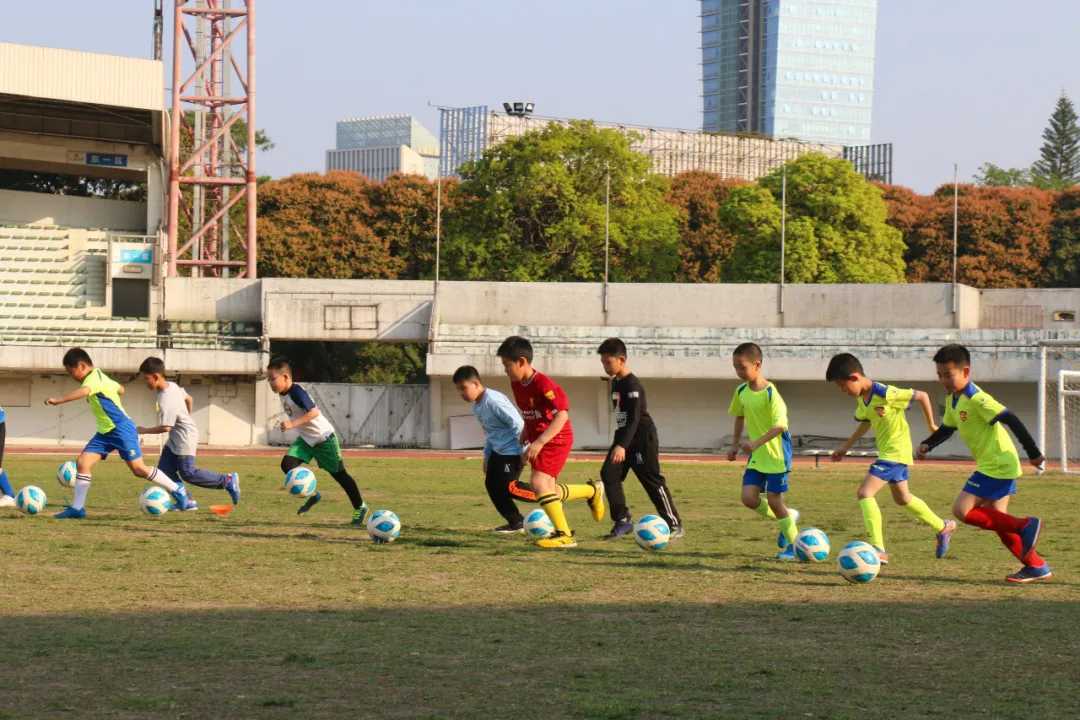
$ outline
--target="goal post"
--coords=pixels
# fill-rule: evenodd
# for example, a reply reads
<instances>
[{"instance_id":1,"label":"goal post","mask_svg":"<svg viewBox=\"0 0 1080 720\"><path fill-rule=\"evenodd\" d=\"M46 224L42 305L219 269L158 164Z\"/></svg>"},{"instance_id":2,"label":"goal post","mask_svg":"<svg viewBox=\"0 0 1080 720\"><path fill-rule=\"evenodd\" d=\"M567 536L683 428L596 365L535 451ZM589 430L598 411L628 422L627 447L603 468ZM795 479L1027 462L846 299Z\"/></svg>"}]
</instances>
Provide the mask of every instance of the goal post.
<instances>
[{"instance_id":1,"label":"goal post","mask_svg":"<svg viewBox=\"0 0 1080 720\"><path fill-rule=\"evenodd\" d=\"M1038 343L1038 379L1036 405L1038 444L1048 458L1060 458L1061 471L1068 473L1080 473L1080 341L1047 340Z\"/></svg>"},{"instance_id":2,"label":"goal post","mask_svg":"<svg viewBox=\"0 0 1080 720\"><path fill-rule=\"evenodd\" d=\"M1066 473L1071 472L1075 473L1080 472L1080 468L1076 463L1070 469L1069 458L1069 451L1076 452L1076 443L1071 442L1070 435L1076 431L1075 424L1080 417L1080 371L1070 370L1059 370L1057 379L1058 425L1062 471Z\"/></svg>"}]
</instances>

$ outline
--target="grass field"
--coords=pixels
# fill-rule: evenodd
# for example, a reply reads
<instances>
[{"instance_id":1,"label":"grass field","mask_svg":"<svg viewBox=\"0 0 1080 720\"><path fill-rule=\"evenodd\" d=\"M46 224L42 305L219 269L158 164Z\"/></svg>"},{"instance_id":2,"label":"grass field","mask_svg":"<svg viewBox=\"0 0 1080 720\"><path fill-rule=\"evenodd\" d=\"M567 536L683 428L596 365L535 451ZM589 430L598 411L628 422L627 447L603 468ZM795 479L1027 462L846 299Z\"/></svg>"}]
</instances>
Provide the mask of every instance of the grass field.
<instances>
[{"instance_id":1,"label":"grass field","mask_svg":"<svg viewBox=\"0 0 1080 720\"><path fill-rule=\"evenodd\" d=\"M689 531L685 539L663 553L645 553L630 540L605 542L583 503L569 510L582 545L573 550L540 552L518 537L497 537L485 531L499 520L488 504L476 460L373 459L349 461L371 505L397 511L405 526L399 543L378 547L347 526L348 504L330 477L319 475L326 500L305 518L294 515L297 502L281 491L274 458L207 457L206 466L242 472L244 496L239 509L224 520L202 511L153 520L140 515L134 502L141 487L114 458L96 472L86 522L61 522L0 509L0 718L600 718L1075 718L1080 716L1080 561L1075 550L1080 489L1075 480L1052 474L1024 479L1013 509L1041 515L1048 525L1040 546L1057 575L1046 584L1018 587L1001 582L1017 565L992 534L962 527L946 560L933 560L933 535L881 496L892 563L870 586L850 586L837 576L834 563L788 565L775 562L775 528L738 504L740 468L723 464L670 464L666 470ZM790 503L804 512L802 526L821 526L838 547L862 532L854 490L865 464L853 462L820 470L797 468ZM968 470L961 467L917 468L911 487L941 513L946 513ZM52 477L60 457L9 456L6 465L16 485L39 484L58 508L66 495ZM637 514L648 510L645 495L632 478L627 493ZM581 480L596 473L597 463L572 463L566 477ZM226 502L224 493L194 490L201 503Z\"/></svg>"}]
</instances>

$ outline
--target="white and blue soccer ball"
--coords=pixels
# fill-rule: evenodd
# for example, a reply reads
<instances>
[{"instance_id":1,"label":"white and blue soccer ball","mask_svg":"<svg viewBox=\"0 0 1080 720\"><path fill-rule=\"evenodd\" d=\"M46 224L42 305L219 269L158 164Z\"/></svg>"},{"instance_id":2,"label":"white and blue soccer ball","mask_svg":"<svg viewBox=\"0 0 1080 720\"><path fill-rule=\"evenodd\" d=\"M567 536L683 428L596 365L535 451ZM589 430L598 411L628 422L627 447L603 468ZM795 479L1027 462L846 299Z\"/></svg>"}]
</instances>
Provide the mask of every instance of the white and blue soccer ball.
<instances>
[{"instance_id":1,"label":"white and blue soccer ball","mask_svg":"<svg viewBox=\"0 0 1080 720\"><path fill-rule=\"evenodd\" d=\"M524 523L524 528L526 533L530 538L537 539L542 539L547 538L554 534L555 528L552 522L545 511L541 509L535 509L526 516Z\"/></svg>"},{"instance_id":2,"label":"white and blue soccer ball","mask_svg":"<svg viewBox=\"0 0 1080 720\"><path fill-rule=\"evenodd\" d=\"M401 528L401 522L398 516L390 510L382 509L374 512L367 521L367 530L374 543L391 543L400 536Z\"/></svg>"},{"instance_id":3,"label":"white and blue soccer ball","mask_svg":"<svg viewBox=\"0 0 1080 720\"><path fill-rule=\"evenodd\" d=\"M305 467L296 467L289 471L285 476L284 487L291 495L304 498L309 497L315 494L317 487L317 479L315 473Z\"/></svg>"},{"instance_id":4,"label":"white and blue soccer ball","mask_svg":"<svg viewBox=\"0 0 1080 720\"><path fill-rule=\"evenodd\" d=\"M68 460L60 465L57 471L57 480L62 487L69 488L74 488L77 472L77 467L74 461Z\"/></svg>"},{"instance_id":5,"label":"white and blue soccer ball","mask_svg":"<svg viewBox=\"0 0 1080 720\"><path fill-rule=\"evenodd\" d=\"M822 562L828 559L830 551L830 544L828 536L821 530L817 528L809 528L801 531L797 536L795 542L795 551L799 560L805 562Z\"/></svg>"},{"instance_id":6,"label":"white and blue soccer ball","mask_svg":"<svg viewBox=\"0 0 1080 720\"><path fill-rule=\"evenodd\" d=\"M654 514L649 514L640 518L634 525L634 538L638 545L644 549L656 551L664 549L670 543L670 527L664 519Z\"/></svg>"},{"instance_id":7,"label":"white and blue soccer ball","mask_svg":"<svg viewBox=\"0 0 1080 720\"><path fill-rule=\"evenodd\" d=\"M880 563L877 552L873 546L863 541L852 541L843 547L838 555L838 569L841 576L846 580L855 584L864 584L873 581L877 576L880 570Z\"/></svg>"},{"instance_id":8,"label":"white and blue soccer ball","mask_svg":"<svg viewBox=\"0 0 1080 720\"><path fill-rule=\"evenodd\" d=\"M34 515L38 514L44 510L47 504L47 499L46 495L42 489L36 486L30 486L22 487L17 493L15 497L16 506L23 513L29 515Z\"/></svg>"},{"instance_id":9,"label":"white and blue soccer ball","mask_svg":"<svg viewBox=\"0 0 1080 720\"><path fill-rule=\"evenodd\" d=\"M153 517L158 517L163 515L170 511L174 506L174 502L172 496L164 488L157 486L149 486L141 494L139 498L139 506L142 512L147 515Z\"/></svg>"}]
</instances>

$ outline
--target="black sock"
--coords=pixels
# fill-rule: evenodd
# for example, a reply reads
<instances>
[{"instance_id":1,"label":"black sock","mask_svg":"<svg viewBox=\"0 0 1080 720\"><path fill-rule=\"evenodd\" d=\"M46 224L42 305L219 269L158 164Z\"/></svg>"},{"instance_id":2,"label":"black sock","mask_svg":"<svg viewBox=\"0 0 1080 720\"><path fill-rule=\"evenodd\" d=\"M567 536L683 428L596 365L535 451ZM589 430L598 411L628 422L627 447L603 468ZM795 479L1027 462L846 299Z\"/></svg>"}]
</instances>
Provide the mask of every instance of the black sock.
<instances>
[{"instance_id":1,"label":"black sock","mask_svg":"<svg viewBox=\"0 0 1080 720\"><path fill-rule=\"evenodd\" d=\"M343 467L338 471L331 474L332 476L344 490L348 496L355 510L364 503L361 494L355 481Z\"/></svg>"}]
</instances>

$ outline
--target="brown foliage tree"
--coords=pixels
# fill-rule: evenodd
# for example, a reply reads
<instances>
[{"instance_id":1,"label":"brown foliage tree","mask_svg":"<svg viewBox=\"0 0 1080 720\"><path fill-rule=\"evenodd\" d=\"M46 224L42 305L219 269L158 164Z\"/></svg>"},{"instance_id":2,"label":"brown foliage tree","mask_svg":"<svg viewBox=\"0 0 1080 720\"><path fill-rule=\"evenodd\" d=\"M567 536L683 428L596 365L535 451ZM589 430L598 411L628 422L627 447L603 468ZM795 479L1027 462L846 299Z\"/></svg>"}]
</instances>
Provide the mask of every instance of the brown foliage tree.
<instances>
[{"instance_id":1,"label":"brown foliage tree","mask_svg":"<svg viewBox=\"0 0 1080 720\"><path fill-rule=\"evenodd\" d=\"M375 213L369 200L373 183L356 173L335 171L326 174L306 173L266 182L259 189L259 275L265 277L370 278L388 279L398 277L405 266L405 260L392 254L391 240L374 232Z\"/></svg>"},{"instance_id":2,"label":"brown foliage tree","mask_svg":"<svg viewBox=\"0 0 1080 720\"><path fill-rule=\"evenodd\" d=\"M437 184L420 175L394 174L381 183L372 183L368 189L369 202L373 212L372 228L379 237L390 242L390 254L404 262L398 277L402 279L428 279L434 277ZM447 218L455 206L458 183L456 179L443 179L442 184L442 206L444 229Z\"/></svg>"},{"instance_id":3,"label":"brown foliage tree","mask_svg":"<svg viewBox=\"0 0 1080 720\"><path fill-rule=\"evenodd\" d=\"M693 283L711 283L720 281L723 269L738 238L720 223L719 211L733 188L747 183L743 181L724 179L715 174L701 171L692 171L678 174L673 179L665 200L678 209L679 248L679 264L675 281Z\"/></svg>"}]
</instances>

